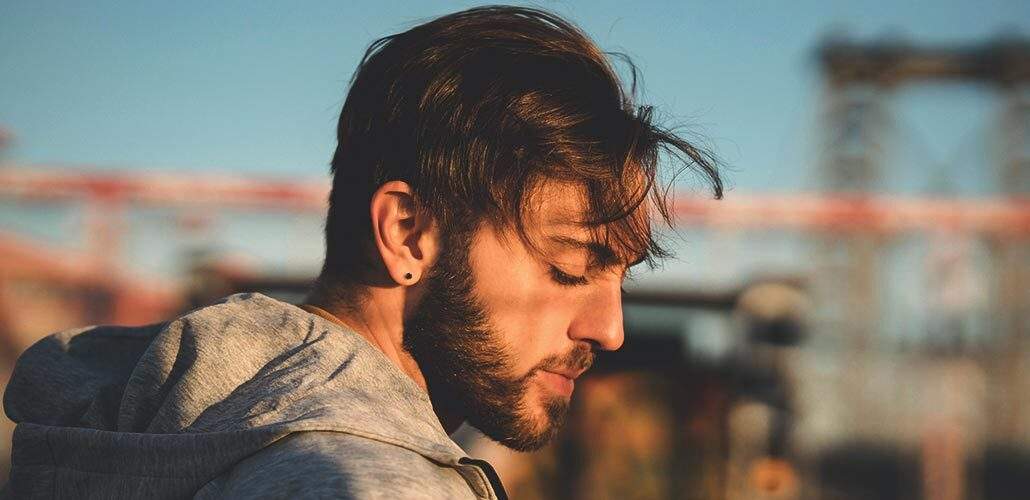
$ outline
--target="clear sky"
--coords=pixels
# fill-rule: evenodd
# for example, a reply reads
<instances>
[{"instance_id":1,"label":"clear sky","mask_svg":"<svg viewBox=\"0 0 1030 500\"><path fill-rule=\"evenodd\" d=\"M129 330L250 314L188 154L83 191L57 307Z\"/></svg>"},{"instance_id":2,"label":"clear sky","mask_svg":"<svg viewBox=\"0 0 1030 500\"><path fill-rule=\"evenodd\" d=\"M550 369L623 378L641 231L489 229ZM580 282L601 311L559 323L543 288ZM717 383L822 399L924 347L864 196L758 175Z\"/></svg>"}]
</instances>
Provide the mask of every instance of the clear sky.
<instances>
[{"instance_id":1,"label":"clear sky","mask_svg":"<svg viewBox=\"0 0 1030 500\"><path fill-rule=\"evenodd\" d=\"M478 4L474 2L432 1L265 2L221 1L159 2L8 0L0 4L0 125L15 135L15 142L0 158L8 163L87 165L109 168L253 172L305 177L324 175L333 144L333 127L351 74L365 46L374 38L402 30L424 19ZM672 122L688 124L731 166L730 184L745 191L780 191L812 187L819 84L812 56L816 44L830 32L845 32L862 41L892 36L920 43L956 43L981 40L1001 33L1030 34L1030 2L1014 0L907 2L874 0L844 3L821 1L674 2L572 1L536 3L578 22L603 48L628 53L643 70L644 101L656 105ZM996 109L989 91L946 86L928 91L902 92L893 97L904 148L896 154L912 171L940 168L971 177L963 185L984 184L980 162ZM920 190L927 176L921 173L908 180L908 190Z\"/></svg>"},{"instance_id":2,"label":"clear sky","mask_svg":"<svg viewBox=\"0 0 1030 500\"><path fill-rule=\"evenodd\" d=\"M14 134L14 144L0 154L0 163L136 170L213 171L325 180L334 143L334 127L352 71L370 40L406 29L424 19L472 6L473 2L417 1L284 2L202 1L156 2L9 0L0 2L0 126ZM539 3L579 23L604 49L625 52L638 64L643 76L643 102L655 105L670 122L690 125L726 163L731 196L741 192L791 191L816 187L819 81L813 58L814 48L830 33L844 33L861 42L890 37L921 44L957 44L982 41L1003 33L1030 36L1030 2L1022 0L907 2L872 0L844 4L824 1L625 2L607 1ZM894 112L884 181L894 193L926 194L930 188L965 195L989 195L997 189L992 149L1000 106L991 88L947 84L901 90L888 98ZM130 217L124 251L126 268L144 275L181 276L184 247L209 245L220 251L245 255L259 265L278 272L288 269L316 272L323 250L319 219L255 214L223 214L203 242L184 241L173 214L135 211ZM789 234L742 241L726 234L705 235L685 232L679 255L664 271L641 278L667 284L736 282L759 272L803 272L807 253ZM83 215L77 211L0 203L0 230L13 230L64 247L82 243ZM912 266L894 266L892 277L918 287L918 274Z\"/></svg>"}]
</instances>

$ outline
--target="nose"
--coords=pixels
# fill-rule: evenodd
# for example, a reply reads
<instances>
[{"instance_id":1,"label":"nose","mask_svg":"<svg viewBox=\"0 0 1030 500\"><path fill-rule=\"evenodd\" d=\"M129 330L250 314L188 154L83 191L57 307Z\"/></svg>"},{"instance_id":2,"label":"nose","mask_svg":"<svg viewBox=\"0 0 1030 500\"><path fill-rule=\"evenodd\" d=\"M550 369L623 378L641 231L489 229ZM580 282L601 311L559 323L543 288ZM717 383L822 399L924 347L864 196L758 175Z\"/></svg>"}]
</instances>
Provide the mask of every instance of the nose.
<instances>
[{"instance_id":1,"label":"nose","mask_svg":"<svg viewBox=\"0 0 1030 500\"><path fill-rule=\"evenodd\" d=\"M601 287L593 293L580 309L569 330L569 336L574 340L583 340L595 345L600 349L611 351L619 349L624 341L621 283L615 281L612 286Z\"/></svg>"}]
</instances>

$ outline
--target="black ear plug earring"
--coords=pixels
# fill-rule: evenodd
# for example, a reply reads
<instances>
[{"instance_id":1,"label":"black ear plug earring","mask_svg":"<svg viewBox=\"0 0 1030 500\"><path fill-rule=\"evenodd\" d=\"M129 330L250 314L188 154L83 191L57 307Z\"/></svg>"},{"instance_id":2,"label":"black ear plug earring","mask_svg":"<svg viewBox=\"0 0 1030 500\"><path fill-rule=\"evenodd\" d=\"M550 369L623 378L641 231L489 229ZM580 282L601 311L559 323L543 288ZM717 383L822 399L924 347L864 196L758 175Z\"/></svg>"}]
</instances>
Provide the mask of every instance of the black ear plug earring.
<instances>
[{"instance_id":1,"label":"black ear plug earring","mask_svg":"<svg viewBox=\"0 0 1030 500\"><path fill-rule=\"evenodd\" d=\"M412 279L412 274L410 273L405 273L404 277L406 281Z\"/></svg>"}]
</instances>

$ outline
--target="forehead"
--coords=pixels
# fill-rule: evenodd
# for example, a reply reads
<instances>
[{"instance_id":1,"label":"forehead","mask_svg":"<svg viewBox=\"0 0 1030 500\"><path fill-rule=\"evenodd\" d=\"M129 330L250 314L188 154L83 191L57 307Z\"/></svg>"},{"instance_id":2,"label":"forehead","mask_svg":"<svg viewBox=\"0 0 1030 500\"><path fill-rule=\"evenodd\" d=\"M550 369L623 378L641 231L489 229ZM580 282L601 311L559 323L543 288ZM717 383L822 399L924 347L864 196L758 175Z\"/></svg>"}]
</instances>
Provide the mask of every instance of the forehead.
<instances>
[{"instance_id":1,"label":"forehead","mask_svg":"<svg viewBox=\"0 0 1030 500\"><path fill-rule=\"evenodd\" d=\"M533 244L545 250L558 246L570 246L571 242L589 243L593 246L607 251L613 259L628 263L634 263L642 259L648 252L647 245L642 242L650 240L650 227L645 210L641 208L629 215L626 220L604 225L599 225L588 223L596 218L586 188L574 183L551 181L544 181L531 195L524 218L526 232Z\"/></svg>"}]
</instances>

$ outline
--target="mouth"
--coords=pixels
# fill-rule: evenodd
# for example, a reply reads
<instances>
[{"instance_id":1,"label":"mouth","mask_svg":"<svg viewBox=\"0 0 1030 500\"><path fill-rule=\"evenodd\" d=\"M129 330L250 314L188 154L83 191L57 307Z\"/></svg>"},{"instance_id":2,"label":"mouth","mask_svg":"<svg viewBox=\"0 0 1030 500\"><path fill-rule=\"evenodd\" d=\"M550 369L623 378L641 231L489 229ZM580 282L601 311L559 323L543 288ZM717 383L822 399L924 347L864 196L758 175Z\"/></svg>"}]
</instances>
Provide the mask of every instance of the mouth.
<instances>
[{"instance_id":1,"label":"mouth","mask_svg":"<svg viewBox=\"0 0 1030 500\"><path fill-rule=\"evenodd\" d=\"M555 360L540 367L537 372L544 383L551 391L567 398L571 397L575 384L575 380L579 377L593 364L593 352L588 348L584 349L580 348L563 357Z\"/></svg>"},{"instance_id":2,"label":"mouth","mask_svg":"<svg viewBox=\"0 0 1030 500\"><path fill-rule=\"evenodd\" d=\"M575 387L575 380L585 372L587 367L575 369L561 368L562 369L554 368L543 369L539 371L546 384L555 392L566 397L571 397Z\"/></svg>"},{"instance_id":3,"label":"mouth","mask_svg":"<svg viewBox=\"0 0 1030 500\"><path fill-rule=\"evenodd\" d=\"M565 397L571 397L575 386L575 379L565 374L553 371L545 370L541 370L539 373L545 385L553 391Z\"/></svg>"},{"instance_id":4,"label":"mouth","mask_svg":"<svg viewBox=\"0 0 1030 500\"><path fill-rule=\"evenodd\" d=\"M545 370L572 380L576 379L583 374L586 370L586 368L576 369L558 369L550 368Z\"/></svg>"}]
</instances>

